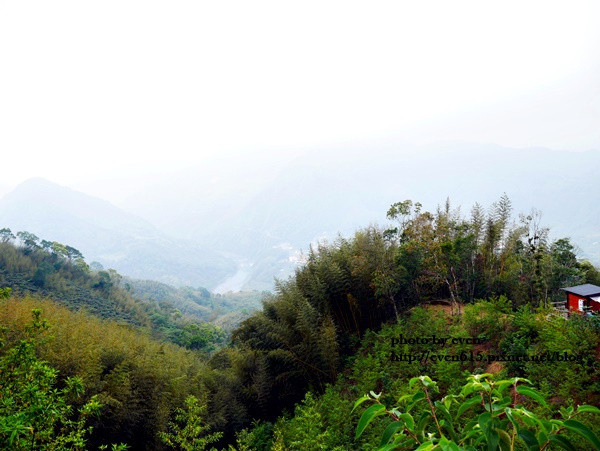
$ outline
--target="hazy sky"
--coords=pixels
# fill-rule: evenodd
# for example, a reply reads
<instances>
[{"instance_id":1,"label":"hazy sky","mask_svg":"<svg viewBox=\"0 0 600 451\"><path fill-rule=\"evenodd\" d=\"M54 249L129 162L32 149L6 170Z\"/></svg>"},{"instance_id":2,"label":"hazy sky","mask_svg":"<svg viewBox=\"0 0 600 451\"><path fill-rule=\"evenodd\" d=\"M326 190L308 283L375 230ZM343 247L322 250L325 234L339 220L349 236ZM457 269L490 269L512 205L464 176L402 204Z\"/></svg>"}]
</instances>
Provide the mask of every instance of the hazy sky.
<instances>
[{"instance_id":1,"label":"hazy sky","mask_svg":"<svg viewBox=\"0 0 600 451\"><path fill-rule=\"evenodd\" d=\"M12 1L0 0L0 185L11 186L33 176L42 176L59 183L71 184L133 173L157 172L198 161L218 153L254 152L264 157L274 152L299 152L303 147L387 136L421 142L459 139L520 147L537 146L573 150L600 149L600 1L396 1L390 2L182 1Z\"/></svg>"}]
</instances>

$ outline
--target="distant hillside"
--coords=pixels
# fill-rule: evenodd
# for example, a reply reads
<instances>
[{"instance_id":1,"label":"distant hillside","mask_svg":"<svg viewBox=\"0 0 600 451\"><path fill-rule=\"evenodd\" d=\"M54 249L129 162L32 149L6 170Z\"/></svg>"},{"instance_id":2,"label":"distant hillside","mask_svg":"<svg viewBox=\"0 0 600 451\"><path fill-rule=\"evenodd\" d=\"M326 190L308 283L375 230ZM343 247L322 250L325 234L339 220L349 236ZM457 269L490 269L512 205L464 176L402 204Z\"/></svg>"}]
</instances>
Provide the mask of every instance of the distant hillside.
<instances>
[{"instance_id":1,"label":"distant hillside","mask_svg":"<svg viewBox=\"0 0 600 451\"><path fill-rule=\"evenodd\" d=\"M8 287L17 295L29 295L50 300L74 311L83 310L94 316L142 327L153 332L154 337L186 346L186 325L212 323L205 327L215 329L215 325L223 329L219 341L224 343L227 333L237 327L239 323L259 307L263 293L257 292L229 293L225 295L212 294L205 288L178 288L155 281L135 279L124 277L112 269L90 268L80 257L60 253L60 243L55 243L55 247L47 248L44 238L34 239L24 244L20 238L14 238L4 229L0 229L0 288Z\"/></svg>"},{"instance_id":2,"label":"distant hillside","mask_svg":"<svg viewBox=\"0 0 600 451\"><path fill-rule=\"evenodd\" d=\"M261 301L267 294L256 291L251 291L221 294L210 293L204 288L195 289L190 287L175 287L162 283L150 280L143 280L124 278L124 282L129 288L132 295L137 298L153 303L164 303L171 304L183 313L213 324L228 332L238 327L241 322L261 307Z\"/></svg>"},{"instance_id":3,"label":"distant hillside","mask_svg":"<svg viewBox=\"0 0 600 451\"><path fill-rule=\"evenodd\" d=\"M160 231L147 221L125 212L106 201L60 186L43 179L37 178L23 183L0 200L0 227L8 227L15 232L25 230L51 241L68 243L82 252L88 262L97 261L107 268L114 268L119 272L135 278L153 279L177 285L203 286L211 288L235 272L235 265L233 261L199 243L175 239Z\"/></svg>"}]
</instances>

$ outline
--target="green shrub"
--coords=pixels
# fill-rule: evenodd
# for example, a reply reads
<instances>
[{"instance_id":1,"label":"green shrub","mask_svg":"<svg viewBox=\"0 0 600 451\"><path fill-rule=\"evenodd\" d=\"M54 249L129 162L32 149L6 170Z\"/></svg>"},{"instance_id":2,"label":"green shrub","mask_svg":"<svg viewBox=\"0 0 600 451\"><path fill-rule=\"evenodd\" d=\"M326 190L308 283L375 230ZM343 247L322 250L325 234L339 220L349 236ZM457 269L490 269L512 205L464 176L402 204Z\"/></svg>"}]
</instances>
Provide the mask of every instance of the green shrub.
<instances>
[{"instance_id":1,"label":"green shrub","mask_svg":"<svg viewBox=\"0 0 600 451\"><path fill-rule=\"evenodd\" d=\"M590 428L574 418L585 413L600 414L600 408L582 404L576 410L572 407L560 408L561 420L535 413L523 404L530 404L532 400L546 407L546 402L540 394L529 386L531 381L520 378L494 381L491 374L471 375L459 395L449 395L439 398L437 383L426 375L410 379L409 386L420 383L422 389L413 394L400 397L398 403L407 406L390 408L380 401L381 395L373 392L358 399L353 409L370 400L373 404L365 410L358 423L355 438L360 437L371 422L377 417L386 416L392 420L383 433L377 451L412 449L420 451L437 449L456 451L464 450L468 451L480 449L485 444L488 451L510 451L523 446L530 450L544 450L551 444L569 450L577 449L565 433L570 433L582 438L589 449L600 450L600 440ZM420 404L425 407L420 415L412 415L411 410Z\"/></svg>"}]
</instances>

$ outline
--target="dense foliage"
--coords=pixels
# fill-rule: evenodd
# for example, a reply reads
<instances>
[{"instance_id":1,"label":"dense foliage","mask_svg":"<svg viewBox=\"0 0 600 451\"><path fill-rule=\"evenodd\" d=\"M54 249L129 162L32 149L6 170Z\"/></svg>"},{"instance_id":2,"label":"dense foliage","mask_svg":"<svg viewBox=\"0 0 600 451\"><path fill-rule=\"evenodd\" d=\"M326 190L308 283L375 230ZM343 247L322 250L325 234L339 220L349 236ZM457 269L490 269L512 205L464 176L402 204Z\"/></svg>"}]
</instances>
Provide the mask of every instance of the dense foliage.
<instances>
[{"instance_id":1,"label":"dense foliage","mask_svg":"<svg viewBox=\"0 0 600 451\"><path fill-rule=\"evenodd\" d=\"M89 423L93 428L87 443L94 446L103 444L124 442L137 449L154 449L160 442L156 432L166 430L172 409L183 405L185 398L190 395L200 396L203 391L201 380L206 367L197 354L174 345L155 341L151 337L128 326L96 318L82 312L75 313L50 301L42 301L28 297L24 298L14 297L1 302L0 323L3 327L4 345L0 350L0 355L10 356L20 349L22 341L27 339L32 310L40 311L47 327L39 335L35 352L52 378L47 385L68 386L68 379L81 380L84 388L79 399L73 399L72 406L78 410L93 399L102 405L99 417L90 419Z\"/></svg>"},{"instance_id":2,"label":"dense foliage","mask_svg":"<svg viewBox=\"0 0 600 451\"><path fill-rule=\"evenodd\" d=\"M72 247L40 239L30 232L18 232L15 236L8 228L0 229L0 286L10 287L14 293L30 294L51 299L74 310L84 309L94 315L151 330L156 339L167 340L189 348L211 352L227 343L229 333L258 306L261 293L256 292L232 293L221 295L212 294L202 287L196 289L189 287L177 288L157 282L136 280L124 277L112 269L105 270L99 263L93 262L88 266L80 252ZM18 239L19 245L12 244Z\"/></svg>"},{"instance_id":3,"label":"dense foliage","mask_svg":"<svg viewBox=\"0 0 600 451\"><path fill-rule=\"evenodd\" d=\"M519 377L531 380L542 402L519 397L519 402L527 409L546 421L562 418L561 412L581 404L600 406L600 373L598 369L600 324L591 319L581 318L569 320L545 310L534 312L527 309L506 313L507 301L500 299L465 306L464 314L454 317L449 315L449 308L433 307L412 309L397 325L384 326L380 332L366 334L359 352L349 360L349 365L321 395L311 390L295 408L294 414L281 416L274 425L273 444L258 449L266 449L315 450L377 449L390 422L376 417L358 438L355 434L362 412L353 411L355 401L371 391L377 394L378 401L389 411L397 407L399 398L403 401L401 413L406 413L408 405L419 391L418 386L409 384L410 380L427 373L435 381L440 393L459 395L468 377L492 372L497 380ZM432 336L456 338L455 343L436 346L430 344L399 344L400 337L415 339ZM453 425L457 428L465 426L485 411L480 403ZM600 434L596 416L583 412L577 419L596 434ZM418 395L414 406L407 410L417 424L427 406ZM576 362L563 360L536 361L535 357L556 351L574 358ZM529 335L532 339L522 348L503 351L515 336ZM527 354L531 359L515 371L508 361ZM575 434L567 433L566 437L575 444L576 449L589 449ZM465 399L456 398L450 411L453 420ZM242 449L253 430L249 429L240 439L239 444ZM467 338L480 337L480 345L467 344ZM420 357L411 363L400 355ZM507 361L499 361L489 356L503 356ZM428 352L436 358L422 359ZM442 396L436 395L435 401L441 401ZM435 428L433 421L427 426Z\"/></svg>"},{"instance_id":4,"label":"dense foliage","mask_svg":"<svg viewBox=\"0 0 600 451\"><path fill-rule=\"evenodd\" d=\"M509 199L505 196L486 210L477 204L466 219L448 203L431 214L409 200L392 205L387 216L395 223L385 230L374 226L355 232L355 236L313 246L293 278L278 283L274 294L265 295L261 311L251 311L258 293L218 296L199 288L175 288L152 282L131 280L92 264L91 270L72 249L40 244L37 237L21 234L19 247L11 243L17 238L4 228L0 235L0 285L14 288L14 296L0 305L0 325L6 328L4 355L24 338L32 309L40 309L51 325L36 352L55 373L54 385L63 386L80 377L85 388L74 410L95 399L101 405L98 418L89 420L88 446L124 442L136 449L155 449L318 450L376 449L387 424L378 416L355 438L359 414L351 411L355 400L367 392L384 393L376 399L390 412L399 397L416 395L408 380L427 373L443 393L459 393L468 375L494 374L497 380L526 377L544 402L524 406L540 418L559 421L560 411L581 403L600 405L599 325L596 319L574 315L567 319L550 307L565 298L558 288L585 282L598 283L600 273L590 262L578 262L574 246L565 238L551 241L535 210L514 222ZM455 339L438 349L419 342L403 343L401 339L436 336ZM577 420L597 434L590 412L581 412ZM577 447L583 447L582 438L565 431L564 436ZM557 357L540 361L540 355Z\"/></svg>"},{"instance_id":5,"label":"dense foliage","mask_svg":"<svg viewBox=\"0 0 600 451\"><path fill-rule=\"evenodd\" d=\"M434 213L423 212L420 205L405 201L392 205L387 216L396 222L396 226L385 230L373 227L358 231L352 239L339 238L333 243L319 245L308 253L305 263L290 280L280 283L275 294L264 303L264 308L242 323L231 338L246 362L239 373L251 399L250 408L257 406L275 415L299 402L310 387L320 393L328 383L333 383L367 330L379 330L383 324L397 320L410 308L434 300L443 300L452 306L453 313L458 313L460 306L494 296L504 295L511 301L508 310L526 306L546 306L565 298L559 288L587 281L589 275L594 276L593 266L580 264L568 239L549 241L548 230L539 224L539 212L521 216L518 224L512 220L510 199L503 197L486 211L476 204L467 220L448 202ZM521 336L513 340L527 340Z\"/></svg>"},{"instance_id":6,"label":"dense foliage","mask_svg":"<svg viewBox=\"0 0 600 451\"><path fill-rule=\"evenodd\" d=\"M371 393L360 398L355 404L354 409L366 401L375 401L362 415L357 427L356 438L360 437L371 421L378 416L385 415L393 420L384 431L378 451L389 451L406 449L427 450L473 451L485 444L488 450L511 451L523 445L528 449L546 449L551 443L568 450L575 449L571 441L565 437L564 432L571 431L583 437L590 448L600 450L600 441L594 432L585 425L574 419L577 415L587 412L600 414L600 408L588 405L579 405L576 411L573 407L560 409L561 419L545 419L524 407L521 398L531 398L545 406L545 401L530 385L530 381L517 377L506 380L494 381L491 374L471 375L459 395L448 395L436 401L437 383L427 376L413 377L408 384L409 388L419 381L423 388L414 394L401 397L398 402L407 405L401 413L401 407L389 409L379 401L381 394ZM423 413L417 418L409 412L421 402L425 405ZM463 414L476 409L476 416Z\"/></svg>"},{"instance_id":7,"label":"dense foliage","mask_svg":"<svg viewBox=\"0 0 600 451\"><path fill-rule=\"evenodd\" d=\"M24 338L10 346L0 357L0 438L1 449L22 450L50 450L85 449L86 437L93 428L85 424L90 416L98 415L102 406L95 395L80 406L75 417L73 407L69 401L81 397L84 391L83 380L80 376L66 377L63 389L56 388L57 376L58 371L37 357L38 336L48 328L48 323L40 318L41 311L34 308L32 321L26 326ZM5 345L5 330L0 330L0 347ZM0 298L8 297L9 291L2 291ZM125 449L123 445L117 446L113 445L112 450Z\"/></svg>"}]
</instances>

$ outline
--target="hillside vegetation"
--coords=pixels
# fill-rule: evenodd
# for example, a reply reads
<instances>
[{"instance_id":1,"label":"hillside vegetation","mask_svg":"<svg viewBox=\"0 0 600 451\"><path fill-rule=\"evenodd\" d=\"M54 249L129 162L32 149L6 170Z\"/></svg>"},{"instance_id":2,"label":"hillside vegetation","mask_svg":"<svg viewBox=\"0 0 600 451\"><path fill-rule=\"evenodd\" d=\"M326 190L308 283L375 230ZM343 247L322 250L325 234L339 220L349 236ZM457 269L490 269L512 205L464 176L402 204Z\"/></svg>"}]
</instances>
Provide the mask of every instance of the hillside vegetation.
<instances>
[{"instance_id":1,"label":"hillside vegetation","mask_svg":"<svg viewBox=\"0 0 600 451\"><path fill-rule=\"evenodd\" d=\"M115 269L105 270L97 261L88 266L80 251L70 246L41 239L26 230L15 234L9 229L4 227L0 232L0 286L12 288L14 294L28 294L50 299L73 310L83 309L95 316L140 327L151 331L156 338L169 340L185 346L190 331L198 326L222 336L220 341L244 319L260 306L261 292L247 292L220 294L212 294L202 287L195 288L189 287L176 288L159 282L122 277Z\"/></svg>"},{"instance_id":2,"label":"hillside vegetation","mask_svg":"<svg viewBox=\"0 0 600 451\"><path fill-rule=\"evenodd\" d=\"M81 296L92 305L81 312L69 299L76 293L65 281L62 291L52 291L52 275L47 286L38 286L22 275L22 286L15 282L17 274L34 276L37 269L27 266L27 257L40 263L54 257L22 242L19 248L4 242L11 266L3 263L2 284L39 293L37 298L16 293L2 304L5 346L0 352L5 354L25 337L34 308L52 325L35 344L40 359L58 371L57 385L65 384L69 377L81 377L85 388L77 406L97 400L102 406L98 417L92 420L87 445L126 443L136 449L234 449L240 450L324 449L328 450L377 449L388 422L375 417L370 426L355 434L361 412L352 411L355 400L372 391L387 410L403 395L414 397L418 389L410 378L426 375L436 382L441 394L459 394L469 375L491 373L496 380L511 377L529 378L535 397L513 396L504 407L518 409L526 408L545 421L558 418L562 410L584 403L594 405L600 404L599 323L595 318L575 315L568 319L556 314L550 303L565 299L559 288L584 282L599 283L597 268L577 260L574 247L567 238L550 241L536 211L513 220L510 200L505 196L487 209L476 205L467 219L448 202L432 214L409 201L393 204L387 215L395 224L387 229L371 227L357 231L352 238L343 238L311 248L302 267L264 300L262 310L254 312L233 331L228 347L182 347L156 323L156 315L166 315L153 304L130 297L118 305L124 316L101 320L91 314L105 311L100 298ZM577 449L589 449L588 431L598 433L596 412L591 408L571 419L587 429L563 428L559 434ZM80 262L67 256L54 262L56 272L68 270L85 281L92 296L107 287L98 286L102 272L109 274L106 283L116 281L108 271L88 272ZM534 427L518 419L511 427L504 416L489 423L491 437L502 428L514 433L516 449L528 442L515 431ZM486 408L473 404L465 415L455 419L456 430L462 430ZM189 301L206 308L206 293L200 290L180 294ZM500 449L485 436L473 449ZM175 323L196 308L189 304L190 312L174 312L166 316ZM427 413L426 404L417 405L413 417ZM448 414L455 418L458 406L451 405ZM144 292L144 284L129 289Z\"/></svg>"}]
</instances>

